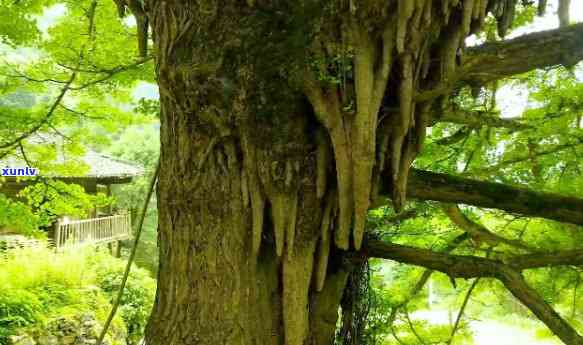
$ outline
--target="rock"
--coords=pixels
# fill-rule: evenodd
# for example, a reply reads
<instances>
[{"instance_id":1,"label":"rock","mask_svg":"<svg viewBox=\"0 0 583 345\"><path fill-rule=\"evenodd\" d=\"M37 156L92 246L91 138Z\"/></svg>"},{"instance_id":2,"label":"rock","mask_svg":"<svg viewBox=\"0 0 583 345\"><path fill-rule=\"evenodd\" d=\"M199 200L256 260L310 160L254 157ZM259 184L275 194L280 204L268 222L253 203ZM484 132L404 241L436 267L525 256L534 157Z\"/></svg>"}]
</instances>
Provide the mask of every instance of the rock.
<instances>
[{"instance_id":1,"label":"rock","mask_svg":"<svg viewBox=\"0 0 583 345\"><path fill-rule=\"evenodd\" d=\"M96 320L94 315L90 313L84 313L82 314L69 317L59 317L49 320L45 327L36 328L25 333L13 336L9 340L8 345L96 345L98 336L101 330L101 324ZM125 345L126 343L125 337L127 336L125 330L121 332L118 331L111 332L113 339L103 341L103 345L110 345L112 341L116 344Z\"/></svg>"},{"instance_id":2,"label":"rock","mask_svg":"<svg viewBox=\"0 0 583 345\"><path fill-rule=\"evenodd\" d=\"M74 336L68 335L70 336L65 336L61 338L61 343L64 345L70 345L74 344L76 340L76 336Z\"/></svg>"},{"instance_id":3,"label":"rock","mask_svg":"<svg viewBox=\"0 0 583 345\"><path fill-rule=\"evenodd\" d=\"M60 345L57 337L53 335L41 335L43 336L39 336L37 341L38 345Z\"/></svg>"},{"instance_id":4,"label":"rock","mask_svg":"<svg viewBox=\"0 0 583 345\"><path fill-rule=\"evenodd\" d=\"M9 339L9 344L12 345L37 345L33 338L27 335L14 335L16 336L11 336Z\"/></svg>"}]
</instances>

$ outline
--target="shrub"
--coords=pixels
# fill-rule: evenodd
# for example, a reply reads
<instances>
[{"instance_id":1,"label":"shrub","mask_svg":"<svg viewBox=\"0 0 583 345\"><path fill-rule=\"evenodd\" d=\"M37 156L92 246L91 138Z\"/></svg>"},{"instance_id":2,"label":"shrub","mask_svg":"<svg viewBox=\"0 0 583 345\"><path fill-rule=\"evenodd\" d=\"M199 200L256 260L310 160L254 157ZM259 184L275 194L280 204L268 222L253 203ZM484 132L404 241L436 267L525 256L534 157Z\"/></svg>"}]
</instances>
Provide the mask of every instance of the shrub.
<instances>
[{"instance_id":1,"label":"shrub","mask_svg":"<svg viewBox=\"0 0 583 345\"><path fill-rule=\"evenodd\" d=\"M108 253L90 248L56 254L49 249L29 248L12 250L0 258L0 340L0 345L6 345L9 336L25 329L33 331L42 329L51 318L60 317L72 317L88 313L95 315L96 320L101 323L106 319L111 308L111 303L116 296L126 262L112 257ZM134 267L130 276L118 314L114 320L111 332L126 335L129 344L136 344L142 337L145 324L153 302L155 290L155 282L149 275L147 271Z\"/></svg>"}]
</instances>

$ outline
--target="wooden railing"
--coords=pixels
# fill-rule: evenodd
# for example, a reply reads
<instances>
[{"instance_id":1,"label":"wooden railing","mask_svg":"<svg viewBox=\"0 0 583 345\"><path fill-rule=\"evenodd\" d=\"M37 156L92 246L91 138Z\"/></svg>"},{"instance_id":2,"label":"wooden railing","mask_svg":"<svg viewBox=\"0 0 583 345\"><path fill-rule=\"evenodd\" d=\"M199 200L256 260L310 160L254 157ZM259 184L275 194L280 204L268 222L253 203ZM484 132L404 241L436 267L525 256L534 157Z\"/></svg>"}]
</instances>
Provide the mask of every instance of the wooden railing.
<instances>
[{"instance_id":1,"label":"wooden railing","mask_svg":"<svg viewBox=\"0 0 583 345\"><path fill-rule=\"evenodd\" d=\"M55 227L54 240L54 244L57 249L87 245L103 244L127 239L131 237L131 215L129 213L98 218L61 222L57 223Z\"/></svg>"}]
</instances>

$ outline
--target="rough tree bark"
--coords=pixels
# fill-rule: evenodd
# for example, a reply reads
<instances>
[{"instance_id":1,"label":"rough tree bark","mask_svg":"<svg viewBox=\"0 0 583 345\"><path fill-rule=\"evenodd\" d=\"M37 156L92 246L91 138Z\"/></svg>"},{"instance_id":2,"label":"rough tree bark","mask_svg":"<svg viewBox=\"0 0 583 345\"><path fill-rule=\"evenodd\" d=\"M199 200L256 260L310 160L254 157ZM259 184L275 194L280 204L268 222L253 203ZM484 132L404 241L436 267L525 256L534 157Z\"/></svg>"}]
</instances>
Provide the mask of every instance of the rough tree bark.
<instances>
[{"instance_id":1,"label":"rough tree bark","mask_svg":"<svg viewBox=\"0 0 583 345\"><path fill-rule=\"evenodd\" d=\"M334 250L326 239L336 211L333 189L319 193L316 187L315 122L305 101L286 85L285 79L272 74L264 78L266 62L259 57L245 55L264 44L279 49L265 34L264 29L275 30L256 13L253 5L240 2L225 4L215 1L150 1L148 11L155 39L158 80L161 97L161 172L158 187L160 262L156 303L147 330L147 345L220 344L329 344L334 334L338 307L347 276L339 260L328 262L328 253ZM264 98L272 96L269 78L274 78L285 106Z\"/></svg>"},{"instance_id":2,"label":"rough tree bark","mask_svg":"<svg viewBox=\"0 0 583 345\"><path fill-rule=\"evenodd\" d=\"M147 345L225 344L332 345L339 304L351 266L343 258L344 250L361 248L367 210L377 197L383 178L397 210L405 203L410 166L422 147L435 97L417 98L421 89L433 96L465 72L458 62L465 37L479 29L489 11L497 18L501 35L512 22L516 0L425 0L292 2L269 0L227 2L212 0L118 1L122 13L126 6L152 28L161 106L161 170L158 187L160 264L156 302L147 330ZM139 31L142 55L145 51L144 36L149 31L140 24ZM476 269L491 268L476 261ZM439 106L447 102L447 97L439 97Z\"/></svg>"}]
</instances>

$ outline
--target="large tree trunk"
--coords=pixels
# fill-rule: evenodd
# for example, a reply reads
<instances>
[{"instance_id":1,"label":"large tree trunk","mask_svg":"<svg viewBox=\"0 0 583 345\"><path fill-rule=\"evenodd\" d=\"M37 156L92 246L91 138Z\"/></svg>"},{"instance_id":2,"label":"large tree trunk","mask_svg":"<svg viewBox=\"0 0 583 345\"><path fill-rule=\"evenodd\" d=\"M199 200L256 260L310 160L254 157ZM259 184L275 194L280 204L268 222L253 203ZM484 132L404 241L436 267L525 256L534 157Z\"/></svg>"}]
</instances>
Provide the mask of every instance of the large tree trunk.
<instances>
[{"instance_id":1,"label":"large tree trunk","mask_svg":"<svg viewBox=\"0 0 583 345\"><path fill-rule=\"evenodd\" d=\"M313 344L330 344L334 333L338 307L346 277L342 271L331 274L323 291L313 295L311 301L308 293L312 278L312 268L320 217L320 206L317 197L309 157L302 164L302 182L298 187L296 236L292 254L286 251L281 257L277 255L271 216L266 215L261 246L257 255L253 254L253 212L245 205L243 167L235 143L230 139L225 139L210 149L201 169L196 168L211 140L201 129L186 125L189 115L178 110L165 100L162 121L162 168L159 183L159 220L160 266L156 304L148 327L147 345L218 344L283 344L303 344L304 339L315 337ZM310 321L307 308L310 302L314 311ZM296 143L301 145L303 137L298 137ZM285 334L285 330L291 330L293 334Z\"/></svg>"},{"instance_id":2,"label":"large tree trunk","mask_svg":"<svg viewBox=\"0 0 583 345\"><path fill-rule=\"evenodd\" d=\"M307 105L280 81L283 92L293 100L268 116L257 115L257 104L262 102L252 96L261 93L261 76L256 76L252 61L242 57L244 49L240 47L246 27L239 26L246 18L248 7L242 4L232 4L218 8L218 3L207 1L208 8L194 1L174 2L151 3L150 14L157 48L158 75L161 98L161 170L158 187L160 264L156 303L147 329L146 344L151 345L220 344L272 344L277 345L332 344L339 304L347 275L341 268L341 260L336 260L327 268L327 254L323 259L315 255L317 248L330 250L329 241L319 245L320 233L331 225L322 226L322 214L334 213L332 194L318 195L316 185L316 165L313 127L315 121ZM325 284L318 289L311 289L317 279L313 267L330 272ZM238 54L232 55L233 44Z\"/></svg>"},{"instance_id":3,"label":"large tree trunk","mask_svg":"<svg viewBox=\"0 0 583 345\"><path fill-rule=\"evenodd\" d=\"M223 344L332 345L339 307L348 274L342 250L361 249L368 209L378 194L381 176L386 176L395 209L400 209L405 201L409 168L423 144L426 126L435 104L433 96L418 100L420 89L433 95L455 80L463 38L479 28L489 11L495 11L501 33L511 23L516 0L443 1L436 7L433 0L376 2L247 0L243 1L189 0L148 1L144 8L153 31L161 100L161 171L158 188L160 263L157 298L146 336L147 345ZM443 105L449 102L446 96L438 98Z\"/></svg>"}]
</instances>

